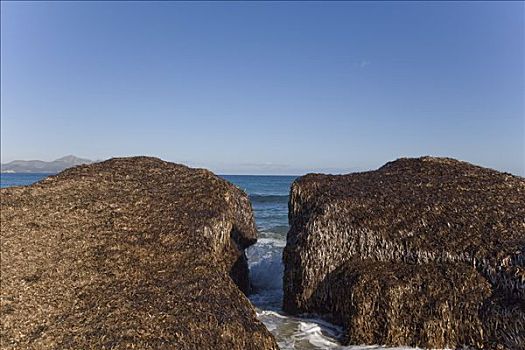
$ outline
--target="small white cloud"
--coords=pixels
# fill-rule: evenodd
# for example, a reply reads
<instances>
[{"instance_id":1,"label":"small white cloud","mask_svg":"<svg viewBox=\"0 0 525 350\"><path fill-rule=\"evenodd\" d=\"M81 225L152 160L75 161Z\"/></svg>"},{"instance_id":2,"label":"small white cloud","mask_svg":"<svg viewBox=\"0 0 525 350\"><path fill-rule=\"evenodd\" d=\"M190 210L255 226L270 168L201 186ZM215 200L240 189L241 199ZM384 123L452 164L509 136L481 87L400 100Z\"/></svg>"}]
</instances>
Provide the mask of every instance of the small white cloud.
<instances>
[{"instance_id":1,"label":"small white cloud","mask_svg":"<svg viewBox=\"0 0 525 350\"><path fill-rule=\"evenodd\" d=\"M367 60L361 60L359 64L360 68L364 68L369 65L371 64L371 62Z\"/></svg>"}]
</instances>

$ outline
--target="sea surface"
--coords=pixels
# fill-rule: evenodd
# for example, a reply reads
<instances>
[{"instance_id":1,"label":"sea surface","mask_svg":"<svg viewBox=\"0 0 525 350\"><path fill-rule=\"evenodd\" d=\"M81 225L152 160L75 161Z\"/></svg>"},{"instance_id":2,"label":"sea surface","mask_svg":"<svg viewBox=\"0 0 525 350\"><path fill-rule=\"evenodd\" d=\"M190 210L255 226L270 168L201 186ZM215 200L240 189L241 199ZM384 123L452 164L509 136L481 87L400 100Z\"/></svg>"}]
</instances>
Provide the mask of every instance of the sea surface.
<instances>
[{"instance_id":1,"label":"sea surface","mask_svg":"<svg viewBox=\"0 0 525 350\"><path fill-rule=\"evenodd\" d=\"M22 186L29 185L42 179L50 175L46 173L0 173L0 188L16 186Z\"/></svg>"},{"instance_id":2,"label":"sea surface","mask_svg":"<svg viewBox=\"0 0 525 350\"><path fill-rule=\"evenodd\" d=\"M282 252L286 242L286 236L288 229L288 199L290 187L296 177L290 176L262 176L240 175L223 175L223 177L245 191L251 199L259 235L258 243L247 249L251 280L254 291L250 298L256 309L258 317L275 336L282 350L335 349L355 350L368 349L414 349L412 348L387 348L379 346L341 346L337 339L341 336L341 328L315 318L297 318L286 314L281 310L283 293L282 288L283 267L282 260ZM44 178L50 174L4 174L0 178L0 187L28 185Z\"/></svg>"}]
</instances>

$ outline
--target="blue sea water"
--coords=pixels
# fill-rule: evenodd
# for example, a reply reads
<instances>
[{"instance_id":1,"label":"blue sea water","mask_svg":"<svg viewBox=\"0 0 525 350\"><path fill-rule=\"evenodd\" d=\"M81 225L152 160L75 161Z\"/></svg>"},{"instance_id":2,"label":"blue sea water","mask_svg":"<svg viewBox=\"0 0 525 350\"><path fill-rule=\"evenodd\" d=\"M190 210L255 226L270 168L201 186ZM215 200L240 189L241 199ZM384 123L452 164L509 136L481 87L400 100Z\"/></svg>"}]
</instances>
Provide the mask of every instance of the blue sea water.
<instances>
[{"instance_id":1,"label":"blue sea water","mask_svg":"<svg viewBox=\"0 0 525 350\"><path fill-rule=\"evenodd\" d=\"M223 177L242 189L248 194L251 201L258 232L258 242L247 250L247 256L250 266L250 276L254 292L251 297L253 303L265 311L279 311L282 303L282 281L283 269L282 260L282 250L286 243L286 236L288 229L288 198L291 184L296 178L292 176L241 176L232 175Z\"/></svg>"},{"instance_id":2,"label":"blue sea water","mask_svg":"<svg viewBox=\"0 0 525 350\"><path fill-rule=\"evenodd\" d=\"M222 177L244 190L250 197L259 234L257 243L246 250L250 268L250 277L254 291L250 298L256 309L258 317L275 336L281 349L286 350L297 349L301 350L314 349L344 349L348 350L369 349L387 349L380 346L341 346L337 340L341 333L341 329L319 319L293 317L282 312L281 308L283 295L282 288L283 267L282 260L282 252L286 242L286 236L288 229L288 199L290 187L295 178L294 176L263 176L241 175L223 175ZM36 182L51 174L10 174L2 173L0 179L0 187L23 186ZM388 349L410 349L405 347Z\"/></svg>"},{"instance_id":3,"label":"blue sea water","mask_svg":"<svg viewBox=\"0 0 525 350\"><path fill-rule=\"evenodd\" d=\"M46 173L0 173L0 188L16 186L24 186L29 185L42 179L50 175Z\"/></svg>"}]
</instances>

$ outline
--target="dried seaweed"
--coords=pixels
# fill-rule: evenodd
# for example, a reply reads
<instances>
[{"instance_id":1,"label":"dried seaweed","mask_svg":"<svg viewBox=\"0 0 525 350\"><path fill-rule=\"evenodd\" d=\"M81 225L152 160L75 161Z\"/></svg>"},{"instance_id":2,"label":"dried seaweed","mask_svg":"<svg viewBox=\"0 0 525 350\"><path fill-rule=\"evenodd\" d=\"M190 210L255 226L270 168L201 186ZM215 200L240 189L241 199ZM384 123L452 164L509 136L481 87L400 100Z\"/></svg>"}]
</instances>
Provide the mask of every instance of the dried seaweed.
<instances>
[{"instance_id":1,"label":"dried seaweed","mask_svg":"<svg viewBox=\"0 0 525 350\"><path fill-rule=\"evenodd\" d=\"M73 168L28 187L2 189L1 194L1 345L6 349L277 349L274 338L255 317L255 311L240 289L246 292L249 284L244 249L257 240L250 202L245 193L206 170L190 168L147 157L113 159L101 163Z\"/></svg>"},{"instance_id":2,"label":"dried seaweed","mask_svg":"<svg viewBox=\"0 0 525 350\"><path fill-rule=\"evenodd\" d=\"M524 323L525 312L522 307L525 294L525 179L447 158L424 157L416 159L398 159L375 171L336 176L310 174L298 179L292 186L289 205L290 229L283 258L285 264L284 287L284 309L293 313L311 312L323 313L346 326L347 334L345 341L433 347L465 345L480 348L501 346L514 349L513 344L525 344L525 334L518 326ZM387 313L388 308L379 308L373 318L359 317L349 305L351 299L358 310L366 310L370 303L387 303L389 296L381 283L392 278L399 280L398 287L403 307L394 313ZM432 284L437 289L420 294L420 285L411 283L411 276L407 271L430 282L431 270L440 268L445 272ZM472 269L471 287L489 285L490 294L464 293L465 275L456 272L465 267ZM439 311L441 319L436 317L432 332L423 332L417 327L434 318L421 318L415 310ZM357 268L360 278L372 283L368 288L340 284L346 274L350 274ZM469 320L458 318L453 312L467 301L472 307ZM494 330L495 324L508 330L507 337L498 336ZM439 305L447 304L447 312L429 301L435 300L436 293L440 294ZM512 309L513 323L509 323L509 317L498 317ZM450 275L458 276L449 283L444 283ZM383 328L374 326L374 322L381 322ZM378 263L383 264L381 270L374 267ZM403 336L388 336L397 332ZM464 298L461 303L457 296Z\"/></svg>"}]
</instances>

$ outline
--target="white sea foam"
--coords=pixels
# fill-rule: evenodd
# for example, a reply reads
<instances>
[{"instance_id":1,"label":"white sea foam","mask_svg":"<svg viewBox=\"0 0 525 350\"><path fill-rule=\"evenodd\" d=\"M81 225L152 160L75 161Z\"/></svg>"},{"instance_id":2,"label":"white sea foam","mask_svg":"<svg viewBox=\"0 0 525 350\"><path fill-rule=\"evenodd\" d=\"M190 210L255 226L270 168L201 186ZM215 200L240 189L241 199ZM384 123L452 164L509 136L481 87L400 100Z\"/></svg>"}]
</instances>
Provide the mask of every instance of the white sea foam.
<instances>
[{"instance_id":1,"label":"white sea foam","mask_svg":"<svg viewBox=\"0 0 525 350\"><path fill-rule=\"evenodd\" d=\"M357 345L343 346L337 341L342 332L341 328L320 319L310 318L299 318L287 315L281 312L257 309L257 316L275 336L279 345L282 350L302 349L307 350L323 349L344 350L359 350L378 349L401 350L413 350L419 348L403 347L387 347L376 345Z\"/></svg>"},{"instance_id":2,"label":"white sea foam","mask_svg":"<svg viewBox=\"0 0 525 350\"><path fill-rule=\"evenodd\" d=\"M262 249L267 248L284 248L286 244L286 240L285 242L282 238L276 238L278 237L272 238L271 236L267 238L259 238L257 242L257 246L254 247L257 248ZM275 252L279 255L276 257L281 258L280 254L282 254L282 252ZM268 245L272 247L261 247L264 246L268 246Z\"/></svg>"}]
</instances>

